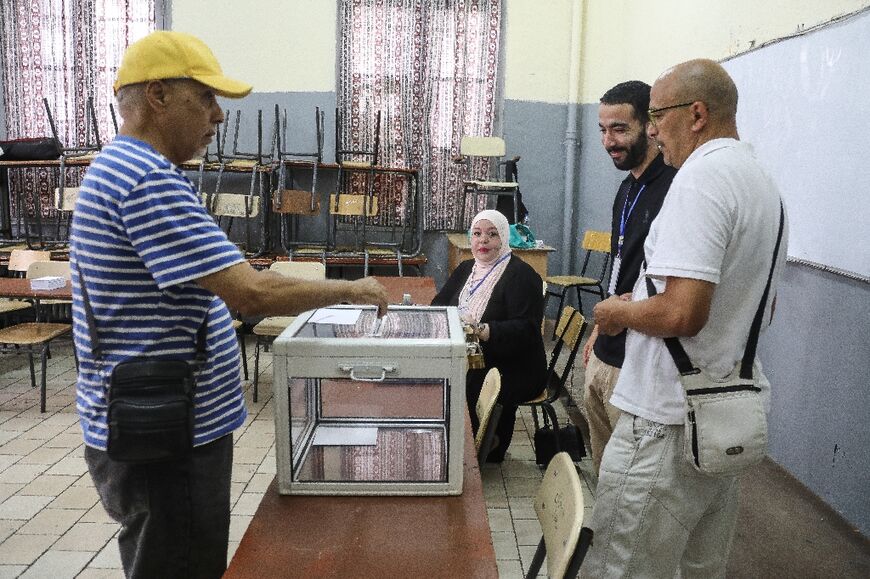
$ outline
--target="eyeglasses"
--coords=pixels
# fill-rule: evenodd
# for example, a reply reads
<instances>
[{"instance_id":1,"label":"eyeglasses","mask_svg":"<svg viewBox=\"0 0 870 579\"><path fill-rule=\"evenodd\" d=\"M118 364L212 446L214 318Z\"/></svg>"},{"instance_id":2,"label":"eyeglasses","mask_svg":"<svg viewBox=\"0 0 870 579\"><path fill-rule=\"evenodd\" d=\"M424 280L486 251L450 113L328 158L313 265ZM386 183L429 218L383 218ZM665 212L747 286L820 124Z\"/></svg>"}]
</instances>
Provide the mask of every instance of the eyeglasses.
<instances>
[{"instance_id":1,"label":"eyeglasses","mask_svg":"<svg viewBox=\"0 0 870 579\"><path fill-rule=\"evenodd\" d=\"M690 106L697 101L692 101L663 107L656 108L652 108L648 109L647 114L650 122L655 125L658 119L661 118L663 112L672 109Z\"/></svg>"}]
</instances>

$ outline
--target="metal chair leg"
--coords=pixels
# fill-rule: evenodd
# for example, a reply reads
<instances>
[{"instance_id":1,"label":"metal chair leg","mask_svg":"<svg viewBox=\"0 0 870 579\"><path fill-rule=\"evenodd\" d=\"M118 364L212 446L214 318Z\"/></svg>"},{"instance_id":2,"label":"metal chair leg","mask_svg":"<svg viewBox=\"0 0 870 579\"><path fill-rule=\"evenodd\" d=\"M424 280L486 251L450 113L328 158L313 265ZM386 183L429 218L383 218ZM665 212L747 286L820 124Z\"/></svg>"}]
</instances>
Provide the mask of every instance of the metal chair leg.
<instances>
[{"instance_id":1,"label":"metal chair leg","mask_svg":"<svg viewBox=\"0 0 870 579\"><path fill-rule=\"evenodd\" d=\"M256 403L258 399L258 389L259 367L259 359L261 342L258 334L256 342L255 349L254 374L252 386L253 390L252 400Z\"/></svg>"},{"instance_id":2,"label":"metal chair leg","mask_svg":"<svg viewBox=\"0 0 870 579\"><path fill-rule=\"evenodd\" d=\"M31 386L32 388L36 388L35 369L33 357L33 353L32 349L29 349L28 352L29 370L30 368Z\"/></svg>"},{"instance_id":3,"label":"metal chair leg","mask_svg":"<svg viewBox=\"0 0 870 579\"><path fill-rule=\"evenodd\" d=\"M47 362L47 353L48 349L46 344L41 350L41 373L42 371L40 390L40 412L43 413L46 411L46 384Z\"/></svg>"},{"instance_id":4,"label":"metal chair leg","mask_svg":"<svg viewBox=\"0 0 870 579\"><path fill-rule=\"evenodd\" d=\"M242 359L243 375L244 379L249 380L248 363L247 365L246 347L244 335L241 331L241 326L237 332L237 337L240 347Z\"/></svg>"}]
</instances>

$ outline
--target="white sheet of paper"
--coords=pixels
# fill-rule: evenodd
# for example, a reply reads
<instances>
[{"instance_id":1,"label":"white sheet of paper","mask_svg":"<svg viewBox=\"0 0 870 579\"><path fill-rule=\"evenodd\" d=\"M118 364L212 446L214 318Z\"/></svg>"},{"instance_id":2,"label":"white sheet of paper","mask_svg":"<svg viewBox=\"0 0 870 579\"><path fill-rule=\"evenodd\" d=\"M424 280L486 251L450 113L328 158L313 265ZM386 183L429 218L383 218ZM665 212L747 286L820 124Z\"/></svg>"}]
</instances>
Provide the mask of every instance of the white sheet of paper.
<instances>
[{"instance_id":1,"label":"white sheet of paper","mask_svg":"<svg viewBox=\"0 0 870 579\"><path fill-rule=\"evenodd\" d=\"M351 308L320 308L314 312L309 320L309 323L331 324L340 325L355 325L362 311L361 309Z\"/></svg>"},{"instance_id":2,"label":"white sheet of paper","mask_svg":"<svg viewBox=\"0 0 870 579\"><path fill-rule=\"evenodd\" d=\"M313 442L313 446L359 446L361 445L372 446L376 445L378 429L375 427L335 427L321 426L317 428Z\"/></svg>"}]
</instances>

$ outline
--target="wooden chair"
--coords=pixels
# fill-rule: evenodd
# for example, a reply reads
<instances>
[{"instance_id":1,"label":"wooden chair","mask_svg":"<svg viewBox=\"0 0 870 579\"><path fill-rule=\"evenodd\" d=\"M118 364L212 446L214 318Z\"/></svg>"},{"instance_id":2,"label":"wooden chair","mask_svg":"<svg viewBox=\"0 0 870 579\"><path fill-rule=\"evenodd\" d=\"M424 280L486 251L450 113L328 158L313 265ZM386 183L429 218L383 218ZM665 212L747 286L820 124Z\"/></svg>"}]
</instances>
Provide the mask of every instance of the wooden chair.
<instances>
[{"instance_id":1,"label":"wooden chair","mask_svg":"<svg viewBox=\"0 0 870 579\"><path fill-rule=\"evenodd\" d=\"M10 253L8 264L8 269L10 277L25 277L29 267L33 263L39 261L51 261L51 251L23 249L13 249Z\"/></svg>"},{"instance_id":2,"label":"wooden chair","mask_svg":"<svg viewBox=\"0 0 870 579\"><path fill-rule=\"evenodd\" d=\"M258 396L259 360L260 348L269 344L295 320L295 316L271 316L265 318L255 325L251 332L256 336L254 376L253 381L253 401L257 402ZM273 263L269 269L285 276L308 280L321 280L326 278L326 269L324 264L320 262L313 262L283 261Z\"/></svg>"},{"instance_id":3,"label":"wooden chair","mask_svg":"<svg viewBox=\"0 0 870 579\"><path fill-rule=\"evenodd\" d=\"M593 532L588 528L582 526L583 521L584 505L580 478L568 453L560 452L555 455L548 466L534 502L535 511L542 529L542 536L526 575L527 579L536 578L546 556L548 577L556 579L574 578L578 575L580 566L592 542Z\"/></svg>"},{"instance_id":4,"label":"wooden chair","mask_svg":"<svg viewBox=\"0 0 870 579\"><path fill-rule=\"evenodd\" d=\"M497 166L507 163L496 161L505 156L506 146L504 141L501 137L487 136L463 136L460 143L460 155L453 160L466 165L466 178L463 182L463 193L461 217L461 224L465 226L467 198L469 194L473 196L473 204L479 195L494 196L497 200L501 197L509 197L512 201L513 205L512 209L513 215L512 223L516 223L519 219L520 204L522 199L518 182L514 180L500 180L497 176ZM520 158L515 156L510 162L516 164ZM485 164L485 170L480 167L481 163L475 160L482 160Z\"/></svg>"},{"instance_id":5,"label":"wooden chair","mask_svg":"<svg viewBox=\"0 0 870 579\"><path fill-rule=\"evenodd\" d=\"M479 422L478 430L475 436L475 445L479 466L484 463L494 445L495 433L502 410L501 404L496 403L501 389L501 375L497 368L492 368L487 372L475 409Z\"/></svg>"},{"instance_id":6,"label":"wooden chair","mask_svg":"<svg viewBox=\"0 0 870 579\"><path fill-rule=\"evenodd\" d=\"M585 232L581 247L586 251L580 275L552 276L547 276L545 280L549 286L545 296L545 312L546 310L546 303L550 296L559 297L558 319L561 313L568 291L573 288L576 293L579 312L583 312L581 297L581 292L597 294L601 300L605 298L605 276L609 260L611 248L611 236L609 232L589 230Z\"/></svg>"},{"instance_id":7,"label":"wooden chair","mask_svg":"<svg viewBox=\"0 0 870 579\"><path fill-rule=\"evenodd\" d=\"M45 412L46 406L46 375L47 359L50 355L49 346L54 339L71 332L72 326L66 323L37 322L32 322L17 324L0 330L0 352L11 353L19 353L26 352L28 356L32 388L36 388L36 381L34 361L34 354L39 352L41 373L40 386L40 412ZM27 276L32 278L31 271L38 270L40 262L33 262L27 270ZM39 312L40 304L36 304L37 314L37 321L40 317ZM67 271L70 265L66 262Z\"/></svg>"},{"instance_id":8,"label":"wooden chair","mask_svg":"<svg viewBox=\"0 0 870 579\"><path fill-rule=\"evenodd\" d=\"M549 423L555 432L556 450L559 451L559 428L557 416L553 405L560 396L567 393L566 386L567 380L572 370L586 324L585 317L571 306L566 306L563 310L556 328L557 339L552 351L546 374L545 381L540 394L534 398L517 405L531 407L536 432L539 428L537 409L541 409L545 426Z\"/></svg>"}]
</instances>

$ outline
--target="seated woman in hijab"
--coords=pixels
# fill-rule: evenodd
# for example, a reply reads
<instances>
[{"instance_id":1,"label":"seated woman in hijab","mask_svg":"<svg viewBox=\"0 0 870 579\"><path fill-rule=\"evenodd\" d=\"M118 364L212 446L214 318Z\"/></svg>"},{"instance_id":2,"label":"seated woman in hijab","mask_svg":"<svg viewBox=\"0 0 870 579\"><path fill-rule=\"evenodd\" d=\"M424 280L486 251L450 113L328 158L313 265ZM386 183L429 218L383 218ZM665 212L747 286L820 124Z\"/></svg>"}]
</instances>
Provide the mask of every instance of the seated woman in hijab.
<instances>
[{"instance_id":1,"label":"seated woman in hijab","mask_svg":"<svg viewBox=\"0 0 870 579\"><path fill-rule=\"evenodd\" d=\"M528 264L512 254L509 244L509 227L507 219L497 211L487 209L474 217L470 231L472 258L458 265L442 289L433 300L432 305L457 305L462 323L475 324L484 355L485 368L468 371L466 379L467 402L471 416L472 426L476 432L479 422L474 410L488 369L497 367L502 377L499 401L503 410L496 432L498 443L487 458L488 462L501 462L511 442L518 404L532 398L541 392L546 371L546 358L541 332L543 312L542 279Z\"/></svg>"}]
</instances>

